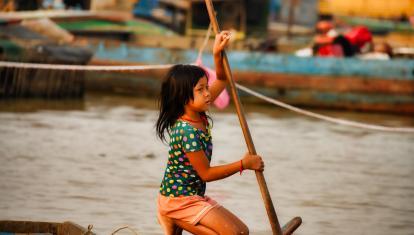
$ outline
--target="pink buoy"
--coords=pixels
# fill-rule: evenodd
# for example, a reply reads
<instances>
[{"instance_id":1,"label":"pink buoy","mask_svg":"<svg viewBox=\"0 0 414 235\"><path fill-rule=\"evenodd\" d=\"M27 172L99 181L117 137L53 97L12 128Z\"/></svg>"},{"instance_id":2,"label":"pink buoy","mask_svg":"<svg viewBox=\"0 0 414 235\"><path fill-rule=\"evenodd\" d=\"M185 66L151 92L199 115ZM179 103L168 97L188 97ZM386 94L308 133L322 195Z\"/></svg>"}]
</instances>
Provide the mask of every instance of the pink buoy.
<instances>
[{"instance_id":1,"label":"pink buoy","mask_svg":"<svg viewBox=\"0 0 414 235\"><path fill-rule=\"evenodd\" d=\"M226 89L224 89L216 99L214 102L214 104L217 108L222 109L226 108L228 106L230 99L229 95ZM202 62L201 58L198 58L194 64L204 69L206 72L208 76L208 84L210 85L217 79L215 71L203 65Z\"/></svg>"}]
</instances>

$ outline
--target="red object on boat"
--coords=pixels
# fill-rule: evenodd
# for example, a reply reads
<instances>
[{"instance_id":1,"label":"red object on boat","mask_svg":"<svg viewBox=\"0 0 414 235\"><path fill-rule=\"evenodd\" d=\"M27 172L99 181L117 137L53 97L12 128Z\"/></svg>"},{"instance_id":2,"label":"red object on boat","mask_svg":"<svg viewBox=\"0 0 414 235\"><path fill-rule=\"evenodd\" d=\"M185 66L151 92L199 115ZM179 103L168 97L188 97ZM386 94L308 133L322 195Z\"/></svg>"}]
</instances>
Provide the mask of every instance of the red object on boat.
<instances>
[{"instance_id":1,"label":"red object on boat","mask_svg":"<svg viewBox=\"0 0 414 235\"><path fill-rule=\"evenodd\" d=\"M368 29L367 27L363 26L358 26L356 27L355 27L350 31L344 35L349 41L352 45L359 47L357 48L362 48L365 44L372 41L372 34Z\"/></svg>"},{"instance_id":2,"label":"red object on boat","mask_svg":"<svg viewBox=\"0 0 414 235\"><path fill-rule=\"evenodd\" d=\"M319 48L317 52L317 56L328 57L343 57L344 54L341 46L337 44L329 44L319 47Z\"/></svg>"}]
</instances>

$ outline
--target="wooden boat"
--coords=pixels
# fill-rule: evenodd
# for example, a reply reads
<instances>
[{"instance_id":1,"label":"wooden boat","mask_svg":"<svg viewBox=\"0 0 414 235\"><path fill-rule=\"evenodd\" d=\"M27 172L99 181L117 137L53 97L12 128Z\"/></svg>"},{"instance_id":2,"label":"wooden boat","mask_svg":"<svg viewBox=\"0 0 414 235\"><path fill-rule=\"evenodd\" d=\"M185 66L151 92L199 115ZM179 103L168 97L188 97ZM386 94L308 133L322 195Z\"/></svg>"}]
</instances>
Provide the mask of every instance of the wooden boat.
<instances>
[{"instance_id":1,"label":"wooden boat","mask_svg":"<svg viewBox=\"0 0 414 235\"><path fill-rule=\"evenodd\" d=\"M72 222L65 222L61 223L51 222L44 222L22 221L18 221L0 220L0 234L5 235L21 234L56 235L95 235L92 231L92 226L90 225L88 229L84 228L81 226Z\"/></svg>"},{"instance_id":2,"label":"wooden boat","mask_svg":"<svg viewBox=\"0 0 414 235\"><path fill-rule=\"evenodd\" d=\"M269 96L286 102L295 105L315 107L402 113L414 113L414 61L405 59L385 61L373 60L362 60L355 58L324 58L318 57L302 58L291 55L241 51L228 51L228 57L234 72L236 81ZM101 44L92 47L95 52L95 63L103 64L108 62L122 64L162 64L193 63L197 57L197 50L172 50L160 48L138 48L130 47L125 44L115 47L106 47ZM99 77L88 76L86 90L103 88L102 81L106 80L111 90L123 90L138 93L144 91L146 95L151 94L158 94L160 80L155 78L160 78L161 74L156 74L147 72L136 75L141 79L136 79L130 75L118 75L118 80L111 80L115 75L99 75ZM211 54L204 54L203 60L207 66L213 67L213 59Z\"/></svg>"},{"instance_id":3,"label":"wooden boat","mask_svg":"<svg viewBox=\"0 0 414 235\"><path fill-rule=\"evenodd\" d=\"M0 60L36 63L63 64L87 64L94 53L89 49L56 42L45 36L35 32L20 24L6 24L0 26ZM82 74L79 73L75 75L65 72L53 72L45 70L40 70L5 68L0 68L0 98L42 97L51 98L78 98L83 97L84 92L83 87L84 80Z\"/></svg>"}]
</instances>

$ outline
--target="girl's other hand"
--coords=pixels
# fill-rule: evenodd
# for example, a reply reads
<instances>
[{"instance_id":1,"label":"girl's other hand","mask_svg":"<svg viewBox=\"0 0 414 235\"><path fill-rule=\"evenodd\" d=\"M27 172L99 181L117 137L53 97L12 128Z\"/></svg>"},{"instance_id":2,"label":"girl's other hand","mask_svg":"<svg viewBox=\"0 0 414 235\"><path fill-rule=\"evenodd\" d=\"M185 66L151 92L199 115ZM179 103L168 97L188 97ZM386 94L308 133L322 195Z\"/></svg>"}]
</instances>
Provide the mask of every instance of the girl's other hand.
<instances>
[{"instance_id":1,"label":"girl's other hand","mask_svg":"<svg viewBox=\"0 0 414 235\"><path fill-rule=\"evenodd\" d=\"M244 169L248 169L262 171L264 170L264 163L260 155L253 155L248 153L247 152L242 160L243 167Z\"/></svg>"},{"instance_id":2,"label":"girl's other hand","mask_svg":"<svg viewBox=\"0 0 414 235\"><path fill-rule=\"evenodd\" d=\"M225 49L228 44L230 39L231 39L231 35L230 31L221 31L220 33L216 35L214 44L213 49L213 54L215 55L220 53Z\"/></svg>"}]
</instances>

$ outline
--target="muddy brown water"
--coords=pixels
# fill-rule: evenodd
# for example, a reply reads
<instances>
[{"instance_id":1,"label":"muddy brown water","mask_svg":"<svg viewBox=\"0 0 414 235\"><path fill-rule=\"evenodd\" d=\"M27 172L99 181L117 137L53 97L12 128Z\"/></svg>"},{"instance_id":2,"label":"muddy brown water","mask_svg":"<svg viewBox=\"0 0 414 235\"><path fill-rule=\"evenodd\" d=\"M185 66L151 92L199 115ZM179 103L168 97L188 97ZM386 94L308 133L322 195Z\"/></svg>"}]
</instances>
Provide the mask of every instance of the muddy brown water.
<instances>
[{"instance_id":1,"label":"muddy brown water","mask_svg":"<svg viewBox=\"0 0 414 235\"><path fill-rule=\"evenodd\" d=\"M156 206L155 199L166 162L167 147L156 139L153 127L157 113L154 100L111 96L87 95L84 101L16 101L0 102L0 219L51 221L63 221L70 220L85 226L92 223L97 234L109 234L122 225L129 225L141 234L162 234L155 215ZM260 106L246 105L247 118L257 150L264 157L266 166L264 173L281 225L295 216L301 216L304 222L295 234L414 234L414 134L388 133L371 131L336 125L308 118L270 106ZM241 218L249 227L252 234L272 234L253 171L245 173L241 176L237 174L224 180L208 184L207 194L214 198ZM237 161L247 149L233 107L225 111L212 110L211 114L214 120L213 135L214 150L213 165ZM358 121L393 126L414 126L414 117L406 116L321 111L326 114Z\"/></svg>"}]
</instances>

